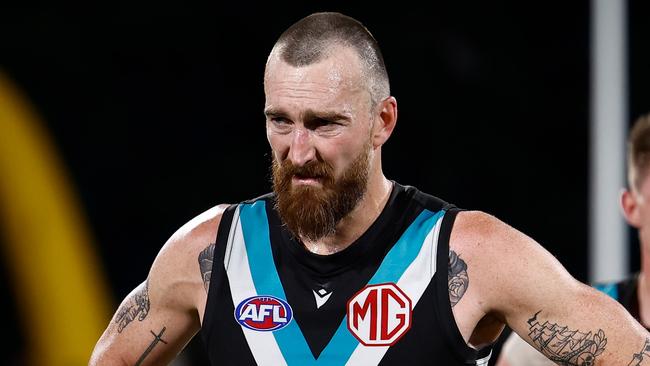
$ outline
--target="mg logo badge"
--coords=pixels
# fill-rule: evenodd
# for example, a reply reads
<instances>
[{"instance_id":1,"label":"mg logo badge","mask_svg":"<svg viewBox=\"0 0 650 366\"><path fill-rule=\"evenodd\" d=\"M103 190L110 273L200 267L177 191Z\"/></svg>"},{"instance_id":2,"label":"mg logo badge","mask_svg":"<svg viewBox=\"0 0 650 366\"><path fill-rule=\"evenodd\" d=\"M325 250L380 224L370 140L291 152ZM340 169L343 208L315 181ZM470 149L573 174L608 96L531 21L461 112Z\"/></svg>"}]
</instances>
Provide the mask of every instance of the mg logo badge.
<instances>
[{"instance_id":1,"label":"mg logo badge","mask_svg":"<svg viewBox=\"0 0 650 366\"><path fill-rule=\"evenodd\" d=\"M351 333L365 346L392 346L410 329L412 314L412 303L406 294L394 283L386 283L382 284L370 285L365 287L350 299L347 304L347 326Z\"/></svg>"}]
</instances>

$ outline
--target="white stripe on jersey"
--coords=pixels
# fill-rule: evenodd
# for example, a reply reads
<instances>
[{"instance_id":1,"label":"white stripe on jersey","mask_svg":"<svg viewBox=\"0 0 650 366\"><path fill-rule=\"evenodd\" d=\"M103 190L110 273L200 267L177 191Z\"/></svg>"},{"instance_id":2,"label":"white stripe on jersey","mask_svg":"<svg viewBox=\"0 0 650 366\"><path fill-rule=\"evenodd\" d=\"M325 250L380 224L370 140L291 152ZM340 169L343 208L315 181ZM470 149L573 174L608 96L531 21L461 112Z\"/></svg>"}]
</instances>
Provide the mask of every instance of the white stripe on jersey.
<instances>
[{"instance_id":1,"label":"white stripe on jersey","mask_svg":"<svg viewBox=\"0 0 650 366\"><path fill-rule=\"evenodd\" d=\"M249 265L245 242L239 214L239 205L234 213L228 241L224 258L224 262L231 291L233 302L235 307L244 300L257 295ZM242 329L255 360L258 365L287 365L272 332L263 332L255 331L242 327Z\"/></svg>"}]
</instances>

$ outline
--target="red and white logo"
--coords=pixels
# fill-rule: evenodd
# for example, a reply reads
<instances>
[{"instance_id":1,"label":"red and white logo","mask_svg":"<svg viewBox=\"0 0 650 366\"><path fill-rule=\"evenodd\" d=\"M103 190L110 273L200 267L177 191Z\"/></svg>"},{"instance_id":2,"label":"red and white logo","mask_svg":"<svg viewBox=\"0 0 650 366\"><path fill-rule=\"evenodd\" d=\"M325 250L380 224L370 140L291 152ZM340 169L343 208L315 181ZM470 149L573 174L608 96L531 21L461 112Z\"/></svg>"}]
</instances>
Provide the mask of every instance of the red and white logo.
<instances>
[{"instance_id":1,"label":"red and white logo","mask_svg":"<svg viewBox=\"0 0 650 366\"><path fill-rule=\"evenodd\" d=\"M392 346L410 329L412 314L412 303L408 296L394 283L382 283L384 284L369 285L365 287L350 299L347 304L347 326L351 333L365 346Z\"/></svg>"},{"instance_id":2,"label":"red and white logo","mask_svg":"<svg viewBox=\"0 0 650 366\"><path fill-rule=\"evenodd\" d=\"M277 297L266 295L249 297L244 300L236 307L234 315L238 323L249 329L257 331L272 331L281 329L289 324L293 316L293 312L289 304L285 301Z\"/></svg>"}]
</instances>

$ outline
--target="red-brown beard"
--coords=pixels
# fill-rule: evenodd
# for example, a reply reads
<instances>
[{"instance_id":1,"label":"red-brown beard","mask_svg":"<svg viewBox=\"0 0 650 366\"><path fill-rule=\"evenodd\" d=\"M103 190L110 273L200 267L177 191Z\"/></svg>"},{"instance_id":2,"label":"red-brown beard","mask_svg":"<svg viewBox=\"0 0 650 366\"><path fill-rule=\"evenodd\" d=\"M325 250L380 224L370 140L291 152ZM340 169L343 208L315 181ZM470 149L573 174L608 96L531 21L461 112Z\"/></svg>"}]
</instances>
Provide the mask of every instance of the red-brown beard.
<instances>
[{"instance_id":1,"label":"red-brown beard","mask_svg":"<svg viewBox=\"0 0 650 366\"><path fill-rule=\"evenodd\" d=\"M276 197L275 207L279 214L282 221L294 236L308 240L315 241L335 233L337 224L354 209L366 192L369 175L369 153L370 147L366 146L360 154L344 172L340 178L335 179L333 175L333 168L326 162L316 161L300 167L294 166L288 159L280 164L274 157L272 167L273 187ZM316 187L309 185L292 185L292 179L295 175L305 178L318 178L322 186Z\"/></svg>"}]
</instances>

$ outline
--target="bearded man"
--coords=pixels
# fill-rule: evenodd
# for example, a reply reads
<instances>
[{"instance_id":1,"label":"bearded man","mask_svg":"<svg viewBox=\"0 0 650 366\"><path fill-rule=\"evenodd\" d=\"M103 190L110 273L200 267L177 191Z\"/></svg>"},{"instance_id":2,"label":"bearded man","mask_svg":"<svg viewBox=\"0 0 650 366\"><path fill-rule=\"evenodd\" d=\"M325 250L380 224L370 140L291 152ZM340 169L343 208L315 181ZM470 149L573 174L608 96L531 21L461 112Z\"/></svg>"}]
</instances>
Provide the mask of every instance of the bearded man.
<instances>
[{"instance_id":1,"label":"bearded man","mask_svg":"<svg viewBox=\"0 0 650 366\"><path fill-rule=\"evenodd\" d=\"M360 22L338 13L315 13L295 23L281 35L269 55L264 76L266 132L272 152L273 193L234 205L219 205L190 221L171 237L155 260L147 279L127 297L98 343L91 359L91 365L159 365L169 362L200 329L210 360L215 365L486 365L491 346L506 324L522 336L532 334L531 342L547 356L564 365L627 364L632 360L650 365L645 352L650 335L614 301L572 278L550 254L528 237L488 214L461 210L437 198L385 178L381 168L382 147L393 133L397 119L397 101L390 93L388 75L377 42Z\"/></svg>"}]
</instances>

